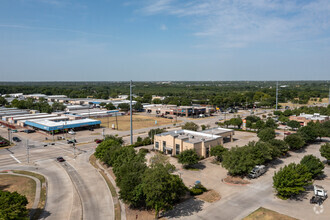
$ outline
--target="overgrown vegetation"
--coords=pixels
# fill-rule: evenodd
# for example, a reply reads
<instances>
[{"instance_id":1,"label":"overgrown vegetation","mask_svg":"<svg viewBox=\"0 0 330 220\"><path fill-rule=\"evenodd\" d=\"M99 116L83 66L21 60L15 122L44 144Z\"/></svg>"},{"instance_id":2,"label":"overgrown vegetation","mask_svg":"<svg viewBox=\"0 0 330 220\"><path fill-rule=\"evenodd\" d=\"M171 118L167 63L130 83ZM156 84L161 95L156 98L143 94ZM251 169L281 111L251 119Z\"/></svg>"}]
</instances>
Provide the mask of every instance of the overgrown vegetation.
<instances>
[{"instance_id":1,"label":"overgrown vegetation","mask_svg":"<svg viewBox=\"0 0 330 220\"><path fill-rule=\"evenodd\" d=\"M26 208L27 203L28 205L28 201L26 197L16 192L9 192L0 190L0 219L16 220L17 219L25 220L29 219L28 216L28 211Z\"/></svg>"},{"instance_id":2,"label":"overgrown vegetation","mask_svg":"<svg viewBox=\"0 0 330 220\"><path fill-rule=\"evenodd\" d=\"M162 159L159 155L151 159L151 164L148 168L145 162L145 151L139 151L138 154L132 146L123 146L118 140L108 138L97 147L95 154L95 156L109 166L111 166L116 177L116 184L120 189L119 194L121 199L132 207L137 208L150 208L156 210L156 218L161 211L172 209L174 204L179 201L180 197L186 193L187 189L180 178L176 175L171 174L174 169L173 165L169 164L166 159Z\"/></svg>"}]
</instances>

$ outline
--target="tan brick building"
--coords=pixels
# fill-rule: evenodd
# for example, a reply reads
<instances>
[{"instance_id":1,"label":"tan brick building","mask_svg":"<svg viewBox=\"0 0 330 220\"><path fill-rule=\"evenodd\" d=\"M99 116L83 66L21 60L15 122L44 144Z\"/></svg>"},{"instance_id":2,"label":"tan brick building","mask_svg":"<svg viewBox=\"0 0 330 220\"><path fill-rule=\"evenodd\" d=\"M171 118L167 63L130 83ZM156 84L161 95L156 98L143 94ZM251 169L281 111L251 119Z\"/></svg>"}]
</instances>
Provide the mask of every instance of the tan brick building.
<instances>
[{"instance_id":1,"label":"tan brick building","mask_svg":"<svg viewBox=\"0 0 330 220\"><path fill-rule=\"evenodd\" d=\"M209 153L211 148L218 145L223 144L224 138L230 141L234 140L233 139L234 131L231 129L216 128L214 129L206 130L202 132L191 131L189 130L182 130L166 132L164 133L155 135L154 149L160 151L164 152L165 154L176 155L180 153L185 150L194 149L198 155L206 158L210 156Z\"/></svg>"},{"instance_id":2,"label":"tan brick building","mask_svg":"<svg viewBox=\"0 0 330 220\"><path fill-rule=\"evenodd\" d=\"M301 125L302 126L306 126L309 122L313 121L314 122L320 121L318 122L322 123L329 120L329 116L323 115L318 114L320 113L308 114L301 113L299 116L290 116L289 119L292 120L298 121Z\"/></svg>"}]
</instances>

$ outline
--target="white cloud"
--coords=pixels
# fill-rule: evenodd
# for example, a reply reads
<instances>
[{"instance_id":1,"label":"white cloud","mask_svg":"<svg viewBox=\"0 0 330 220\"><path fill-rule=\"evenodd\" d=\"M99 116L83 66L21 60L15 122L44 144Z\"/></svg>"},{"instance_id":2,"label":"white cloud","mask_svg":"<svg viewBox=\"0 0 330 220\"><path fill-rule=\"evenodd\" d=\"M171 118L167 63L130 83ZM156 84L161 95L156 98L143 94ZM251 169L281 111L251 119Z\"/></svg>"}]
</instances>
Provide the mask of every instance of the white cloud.
<instances>
[{"instance_id":1,"label":"white cloud","mask_svg":"<svg viewBox=\"0 0 330 220\"><path fill-rule=\"evenodd\" d=\"M168 30L167 26L164 24L163 23L160 27L160 31L161 30L165 31Z\"/></svg>"},{"instance_id":2,"label":"white cloud","mask_svg":"<svg viewBox=\"0 0 330 220\"><path fill-rule=\"evenodd\" d=\"M319 40L323 38L328 38L327 34L330 32L330 0L303 1L297 0L203 0L205 1L193 0L187 2L176 0L147 0L145 5L140 11L145 15L149 16L159 14L179 17L189 17L192 22L191 24L196 32L192 34L200 38L206 38L218 43L222 47L240 46L242 47L261 42L283 42Z\"/></svg>"}]
</instances>

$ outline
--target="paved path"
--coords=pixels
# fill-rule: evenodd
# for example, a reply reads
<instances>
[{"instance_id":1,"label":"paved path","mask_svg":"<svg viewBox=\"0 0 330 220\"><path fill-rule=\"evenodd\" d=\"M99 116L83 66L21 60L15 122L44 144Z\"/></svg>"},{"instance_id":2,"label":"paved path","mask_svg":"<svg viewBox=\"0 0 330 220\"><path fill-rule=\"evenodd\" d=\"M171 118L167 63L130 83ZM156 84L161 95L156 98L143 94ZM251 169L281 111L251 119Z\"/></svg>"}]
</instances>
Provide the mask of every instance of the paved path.
<instances>
[{"instance_id":1,"label":"paved path","mask_svg":"<svg viewBox=\"0 0 330 220\"><path fill-rule=\"evenodd\" d=\"M83 214L82 213L83 219L89 220L100 219L114 219L114 206L111 193L104 179L95 168L90 165L88 160L91 153L83 154L77 157L76 160L70 159L65 163L63 163L63 166L67 172L71 179L81 199Z\"/></svg>"},{"instance_id":2,"label":"paved path","mask_svg":"<svg viewBox=\"0 0 330 220\"><path fill-rule=\"evenodd\" d=\"M68 219L68 216L70 216L72 205L73 191L73 187L70 179L66 172L63 172L62 168L58 166L54 160L47 160L37 163L38 166L26 165L13 165L5 166L1 167L1 170L22 170L34 172L39 173L47 178L48 185L47 198L45 209L42 214L41 219L55 219L53 220L62 219Z\"/></svg>"},{"instance_id":3,"label":"paved path","mask_svg":"<svg viewBox=\"0 0 330 220\"><path fill-rule=\"evenodd\" d=\"M118 197L119 195L119 191L120 189L116 186L116 182L115 181L111 175L107 170L102 168L102 166L99 161L100 160L96 160L97 165L105 171L106 172L104 172L107 177L108 177L115 189ZM114 203L117 204L115 203L119 202L121 211L121 220L126 220L126 212L125 205L121 200L117 198L118 199L113 199Z\"/></svg>"}]
</instances>

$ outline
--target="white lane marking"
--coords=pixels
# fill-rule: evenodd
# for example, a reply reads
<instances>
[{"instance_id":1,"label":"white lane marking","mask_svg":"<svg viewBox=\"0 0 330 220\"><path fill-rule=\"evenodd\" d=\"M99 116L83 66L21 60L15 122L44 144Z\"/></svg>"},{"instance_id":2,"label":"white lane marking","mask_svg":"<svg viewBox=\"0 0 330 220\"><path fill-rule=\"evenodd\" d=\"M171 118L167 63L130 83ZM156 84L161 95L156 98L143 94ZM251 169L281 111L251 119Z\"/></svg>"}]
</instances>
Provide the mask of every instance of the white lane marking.
<instances>
[{"instance_id":1,"label":"white lane marking","mask_svg":"<svg viewBox=\"0 0 330 220\"><path fill-rule=\"evenodd\" d=\"M19 163L21 163L21 161L20 161L12 154L10 154L11 157Z\"/></svg>"}]
</instances>

